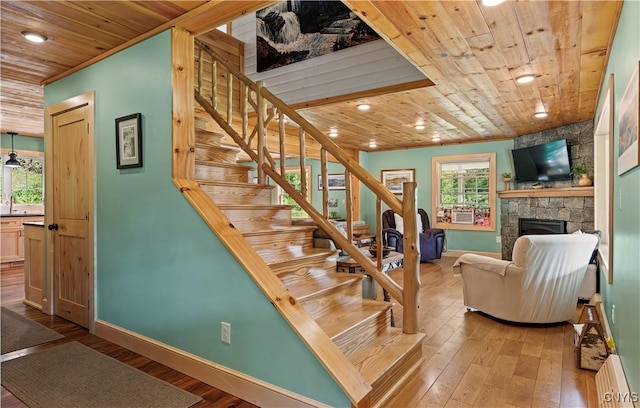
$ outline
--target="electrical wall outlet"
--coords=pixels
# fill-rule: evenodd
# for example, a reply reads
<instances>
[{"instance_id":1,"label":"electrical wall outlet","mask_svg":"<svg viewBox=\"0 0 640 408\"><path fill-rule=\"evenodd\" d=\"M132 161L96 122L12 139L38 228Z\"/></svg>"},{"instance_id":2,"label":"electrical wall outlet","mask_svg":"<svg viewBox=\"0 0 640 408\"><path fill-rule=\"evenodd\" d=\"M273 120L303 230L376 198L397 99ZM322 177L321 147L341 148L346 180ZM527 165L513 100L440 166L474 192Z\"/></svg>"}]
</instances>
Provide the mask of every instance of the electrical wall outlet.
<instances>
[{"instance_id":1,"label":"electrical wall outlet","mask_svg":"<svg viewBox=\"0 0 640 408\"><path fill-rule=\"evenodd\" d=\"M496 243L501 243L501 236L496 236Z\"/></svg>"},{"instance_id":2,"label":"electrical wall outlet","mask_svg":"<svg viewBox=\"0 0 640 408\"><path fill-rule=\"evenodd\" d=\"M228 344L231 344L231 327L230 323L225 322L221 322L221 341Z\"/></svg>"}]
</instances>

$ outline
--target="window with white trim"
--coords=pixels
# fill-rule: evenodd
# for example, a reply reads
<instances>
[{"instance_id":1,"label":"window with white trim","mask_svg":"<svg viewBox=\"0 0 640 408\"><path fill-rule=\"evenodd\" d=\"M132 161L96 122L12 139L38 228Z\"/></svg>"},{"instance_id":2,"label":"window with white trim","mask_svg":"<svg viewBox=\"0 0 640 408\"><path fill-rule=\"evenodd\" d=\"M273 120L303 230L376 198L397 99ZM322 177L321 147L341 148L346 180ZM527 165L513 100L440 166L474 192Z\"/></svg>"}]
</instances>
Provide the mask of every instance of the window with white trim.
<instances>
[{"instance_id":1,"label":"window with white trim","mask_svg":"<svg viewBox=\"0 0 640 408\"><path fill-rule=\"evenodd\" d=\"M451 229L480 230L495 231L495 201L495 153L478 154L434 157L432 161L432 212L436 227Z\"/></svg>"},{"instance_id":2,"label":"window with white trim","mask_svg":"<svg viewBox=\"0 0 640 408\"><path fill-rule=\"evenodd\" d=\"M613 280L612 260L613 220L613 185L614 123L613 74L610 74L601 109L594 131L594 174L598 178L594 186L594 223L595 229L601 231L601 239L598 249L601 261L601 266L606 270L609 285Z\"/></svg>"},{"instance_id":3,"label":"window with white trim","mask_svg":"<svg viewBox=\"0 0 640 408\"><path fill-rule=\"evenodd\" d=\"M7 152L2 151L2 178L0 194L2 198L1 205L1 212L6 214L10 212L15 213L43 213L44 209L44 160L43 153L39 152L19 152L17 159L21 163L21 167L6 167L5 163L9 156Z\"/></svg>"}]
</instances>

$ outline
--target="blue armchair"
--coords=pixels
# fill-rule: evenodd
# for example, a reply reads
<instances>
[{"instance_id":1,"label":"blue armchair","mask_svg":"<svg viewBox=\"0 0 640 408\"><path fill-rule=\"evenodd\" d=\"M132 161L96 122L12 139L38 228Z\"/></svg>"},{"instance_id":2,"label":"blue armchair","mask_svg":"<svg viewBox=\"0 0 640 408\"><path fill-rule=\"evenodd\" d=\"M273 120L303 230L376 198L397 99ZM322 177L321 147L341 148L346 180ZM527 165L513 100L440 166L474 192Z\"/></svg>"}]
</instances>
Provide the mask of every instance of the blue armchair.
<instances>
[{"instance_id":1,"label":"blue armchair","mask_svg":"<svg viewBox=\"0 0 640 408\"><path fill-rule=\"evenodd\" d=\"M426 262L435 259L440 259L443 251L446 251L446 241L444 229L434 228L430 228L430 222L427 213L422 209L418 209L419 220L418 225L423 227L419 231L419 240L420 262ZM383 238L384 244L395 248L396 252L403 253L403 228L398 225L396 221L401 222L402 218L391 210L385 210L382 216Z\"/></svg>"}]
</instances>

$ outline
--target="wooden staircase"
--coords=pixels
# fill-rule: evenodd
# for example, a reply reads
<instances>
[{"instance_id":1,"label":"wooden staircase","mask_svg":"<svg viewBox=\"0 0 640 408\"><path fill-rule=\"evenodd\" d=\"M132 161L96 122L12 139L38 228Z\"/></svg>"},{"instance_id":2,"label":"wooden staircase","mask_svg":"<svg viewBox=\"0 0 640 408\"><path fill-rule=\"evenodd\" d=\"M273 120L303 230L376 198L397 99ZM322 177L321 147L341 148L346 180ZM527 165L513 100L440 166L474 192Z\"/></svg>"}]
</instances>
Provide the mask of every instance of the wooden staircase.
<instances>
[{"instance_id":1,"label":"wooden staircase","mask_svg":"<svg viewBox=\"0 0 640 408\"><path fill-rule=\"evenodd\" d=\"M361 285L362 275L336 272L337 252L313 247L313 231L318 227L293 225L291 219L291 206L272 204L274 185L250 183L249 177L250 167L236 163L237 148L220 145L221 134L197 129L195 148L195 180L271 269L282 281L291 295L296 299L356 368L371 386L370 406L379 406L410 377L422 361L422 344L423 334L405 334L398 328L391 327L391 302L363 299Z\"/></svg>"}]
</instances>

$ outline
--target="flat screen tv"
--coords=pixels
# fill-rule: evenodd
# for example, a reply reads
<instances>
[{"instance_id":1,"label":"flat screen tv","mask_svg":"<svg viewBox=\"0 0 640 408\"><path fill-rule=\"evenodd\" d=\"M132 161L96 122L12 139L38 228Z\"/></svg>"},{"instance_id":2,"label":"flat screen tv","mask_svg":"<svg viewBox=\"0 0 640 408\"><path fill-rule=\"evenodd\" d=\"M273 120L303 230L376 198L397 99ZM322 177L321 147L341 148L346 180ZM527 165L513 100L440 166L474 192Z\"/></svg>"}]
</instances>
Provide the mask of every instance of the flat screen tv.
<instances>
[{"instance_id":1,"label":"flat screen tv","mask_svg":"<svg viewBox=\"0 0 640 408\"><path fill-rule=\"evenodd\" d=\"M569 151L566 139L560 139L543 144L512 150L512 154L516 181L541 181L564 180L571 178L570 167L570 160Z\"/></svg>"}]
</instances>

